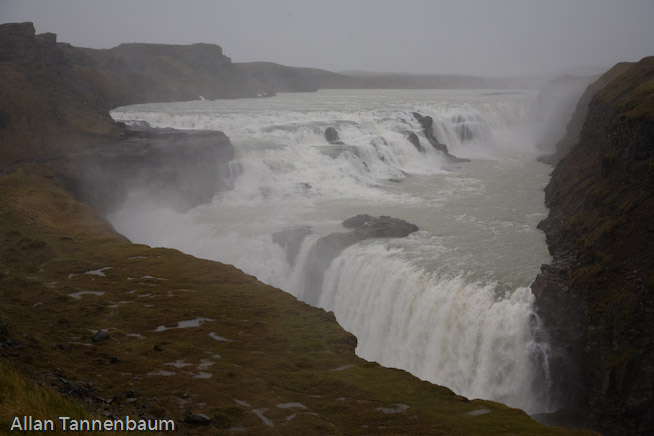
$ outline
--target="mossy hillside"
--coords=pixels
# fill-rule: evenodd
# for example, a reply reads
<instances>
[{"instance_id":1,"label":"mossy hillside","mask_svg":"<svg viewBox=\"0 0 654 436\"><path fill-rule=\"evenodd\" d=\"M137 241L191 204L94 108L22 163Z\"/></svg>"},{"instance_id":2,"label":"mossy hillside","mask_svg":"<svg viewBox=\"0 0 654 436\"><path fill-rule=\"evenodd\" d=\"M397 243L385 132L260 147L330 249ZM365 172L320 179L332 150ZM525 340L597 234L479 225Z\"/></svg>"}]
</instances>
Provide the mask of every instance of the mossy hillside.
<instances>
[{"instance_id":1,"label":"mossy hillside","mask_svg":"<svg viewBox=\"0 0 654 436\"><path fill-rule=\"evenodd\" d=\"M641 119L654 124L654 56L644 58L607 85L597 93L597 98L605 104L614 106L626 119L635 120Z\"/></svg>"},{"instance_id":2,"label":"mossy hillside","mask_svg":"<svg viewBox=\"0 0 654 436\"><path fill-rule=\"evenodd\" d=\"M591 434L541 426L520 411L487 401L465 399L444 388L421 381L403 371L383 368L354 356L355 338L340 328L331 314L305 305L284 292L261 283L233 267L197 259L176 251L131 244L118 234L91 209L77 202L40 167L27 167L0 177L0 279L2 302L0 317L8 323L9 338L20 342L21 347L6 346L2 352L20 370L57 389L80 397L90 409L120 416L146 414L153 417L176 419L185 434L221 434L230 428L244 428L250 434L480 434ZM209 427L196 427L182 422L187 411L206 414L214 420ZM91 337L96 330L106 330L109 339L95 343ZM178 322L206 318L195 327L177 328ZM275 427L268 426L255 412L263 414ZM490 411L474 417L476 410Z\"/></svg>"}]
</instances>

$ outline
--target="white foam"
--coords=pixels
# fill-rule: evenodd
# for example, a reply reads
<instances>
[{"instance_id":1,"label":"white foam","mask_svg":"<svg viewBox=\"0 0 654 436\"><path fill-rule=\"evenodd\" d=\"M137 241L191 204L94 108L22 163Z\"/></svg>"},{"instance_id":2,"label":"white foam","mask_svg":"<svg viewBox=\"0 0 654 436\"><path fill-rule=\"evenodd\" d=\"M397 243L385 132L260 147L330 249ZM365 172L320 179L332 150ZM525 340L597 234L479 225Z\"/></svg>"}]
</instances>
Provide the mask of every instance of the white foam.
<instances>
[{"instance_id":1,"label":"white foam","mask_svg":"<svg viewBox=\"0 0 654 436\"><path fill-rule=\"evenodd\" d=\"M276 407L282 409L295 408L306 409L306 406L301 403L297 402L290 402L286 403L280 403L276 405Z\"/></svg>"},{"instance_id":2,"label":"white foam","mask_svg":"<svg viewBox=\"0 0 654 436\"><path fill-rule=\"evenodd\" d=\"M203 372L198 372L200 373L195 373L193 374L193 378L204 379L211 379L213 375L211 373Z\"/></svg>"},{"instance_id":3,"label":"white foam","mask_svg":"<svg viewBox=\"0 0 654 436\"><path fill-rule=\"evenodd\" d=\"M101 291L78 291L80 292L72 293L71 293L67 295L75 299L81 299L82 296L87 295L101 296L105 294L105 292Z\"/></svg>"},{"instance_id":4,"label":"white foam","mask_svg":"<svg viewBox=\"0 0 654 436\"><path fill-rule=\"evenodd\" d=\"M389 408L387 407L380 407L376 409L376 410L380 411L385 414L396 414L405 412L409 407L408 405L402 404L395 404L396 407Z\"/></svg>"},{"instance_id":5,"label":"white foam","mask_svg":"<svg viewBox=\"0 0 654 436\"><path fill-rule=\"evenodd\" d=\"M268 410L270 409L266 408L260 408L258 409L252 409L252 412L258 417L259 417L264 424L270 427L274 427L275 426L273 422L264 415L264 413Z\"/></svg>"},{"instance_id":6,"label":"white foam","mask_svg":"<svg viewBox=\"0 0 654 436\"><path fill-rule=\"evenodd\" d=\"M207 322L211 322L215 320L203 317L199 317L191 320L179 321L176 327L167 327L163 325L158 326L154 331L156 332L160 332L173 329L181 329L199 327L202 323Z\"/></svg>"},{"instance_id":7,"label":"white foam","mask_svg":"<svg viewBox=\"0 0 654 436\"><path fill-rule=\"evenodd\" d=\"M113 269L110 267L104 267L104 268L93 270L88 271L83 274L91 275L95 275L99 276L104 277L106 276L103 271Z\"/></svg>"},{"instance_id":8,"label":"white foam","mask_svg":"<svg viewBox=\"0 0 654 436\"><path fill-rule=\"evenodd\" d=\"M171 371L161 370L157 371L148 372L147 375L152 376L162 376L166 377L175 375L176 373Z\"/></svg>"},{"instance_id":9,"label":"white foam","mask_svg":"<svg viewBox=\"0 0 654 436\"><path fill-rule=\"evenodd\" d=\"M195 367L199 370L207 370L207 369L215 364L215 362L211 360L207 359L202 359L200 363Z\"/></svg>"},{"instance_id":10,"label":"white foam","mask_svg":"<svg viewBox=\"0 0 654 436\"><path fill-rule=\"evenodd\" d=\"M183 360L176 360L176 361L163 364L166 365L173 366L179 369L189 366L192 366L192 364L188 363Z\"/></svg>"}]
</instances>

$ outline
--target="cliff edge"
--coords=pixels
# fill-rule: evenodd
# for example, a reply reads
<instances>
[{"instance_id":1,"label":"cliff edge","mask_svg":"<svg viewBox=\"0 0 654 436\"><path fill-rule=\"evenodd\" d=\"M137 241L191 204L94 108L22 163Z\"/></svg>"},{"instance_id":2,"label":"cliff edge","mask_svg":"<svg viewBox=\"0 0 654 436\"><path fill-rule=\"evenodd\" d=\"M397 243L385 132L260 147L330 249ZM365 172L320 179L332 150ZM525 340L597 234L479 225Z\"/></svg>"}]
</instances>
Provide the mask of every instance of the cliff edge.
<instances>
[{"instance_id":1,"label":"cliff edge","mask_svg":"<svg viewBox=\"0 0 654 436\"><path fill-rule=\"evenodd\" d=\"M587 89L569 125L567 135L558 145L554 161L558 161L546 190L546 205L550 208L549 215L539 226L545 231L553 262L545 266L533 285L539 312L548 329L552 346L551 370L557 402L567 409L574 410L591 425L609 434L654 434L654 137L654 57L647 57L634 64L618 64Z\"/></svg>"}]
</instances>

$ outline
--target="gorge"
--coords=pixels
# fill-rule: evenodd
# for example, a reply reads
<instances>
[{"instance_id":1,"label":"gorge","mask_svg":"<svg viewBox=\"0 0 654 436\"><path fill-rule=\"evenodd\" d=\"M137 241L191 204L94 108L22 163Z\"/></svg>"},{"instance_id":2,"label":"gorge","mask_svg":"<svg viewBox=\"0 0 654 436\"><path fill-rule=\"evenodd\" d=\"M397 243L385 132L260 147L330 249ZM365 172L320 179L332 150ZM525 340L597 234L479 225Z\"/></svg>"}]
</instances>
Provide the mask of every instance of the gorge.
<instances>
[{"instance_id":1,"label":"gorge","mask_svg":"<svg viewBox=\"0 0 654 436\"><path fill-rule=\"evenodd\" d=\"M139 402L150 416L185 420L184 411L210 414L214 429L242 428L265 433L271 424L310 434L331 431L351 434L362 425L373 425L376 433L434 434L464 427L467 434L572 434L576 432L539 426L522 413L487 401L469 400L403 373L355 358L356 338L340 329L331 314L307 306L233 268L191 258L175 251L130 244L83 202L108 215L114 227L133 241L178 248L201 257L264 255L249 273L337 314L343 279L349 277L369 300L374 290L405 286L405 290L444 288L440 307L450 304L448 289L480 293L499 318L516 323L497 327L528 332L523 343L537 351L548 345L547 377L534 379L529 373L534 356L516 348L489 389L490 374L456 385L457 394L475 397L496 389L495 398L527 409L535 395L520 398L506 385L535 383L534 391L543 392L545 383L553 383L553 404L575 410L592 428L646 435L651 429L652 248L650 231L652 172L652 59L617 66L587 89L552 162L558 162L545 194L550 216L542 223L553 259L533 284L535 303L528 286L548 254L494 246L478 259L460 251L460 262L470 262L467 275L442 275L434 265L424 268L425 254L449 249L447 239L456 220L467 226L452 246L482 241L478 233L497 232L496 242L515 230L529 247L545 248L534 228L546 212L536 192L546 184L548 168L533 161L538 150L530 150L524 160L505 158L516 151L506 127L526 120L533 93L516 93L500 100L494 95L417 91L408 105L396 91L378 92L384 112L362 105L353 114L337 113L324 101L365 101L364 91L318 91L316 99L286 95L266 99L166 104L170 101L255 96L263 93L353 87L333 73L276 66L239 74L217 45L171 46L133 44L102 52L55 43L54 36L36 36L32 26L2 25L0 59L5 84L0 99L3 154L3 293L11 305L3 307L2 355L33 376L83 400L92 410L121 413ZM312 243L344 231L340 222L361 213L384 215L389 204L404 206L392 215L417 225L420 231L401 239L339 247L337 262L319 261L322 287L334 293L307 297L316 287L293 286L293 263L310 261ZM522 222L497 215L485 224L453 207L437 226L427 220L421 201L439 204L455 191L464 201L507 188L500 179L478 180L498 167L509 183L517 168L534 181L512 200L532 203ZM489 329L482 312L441 312L415 318L424 326L449 316L465 323L458 338L452 329L438 340L456 339L449 350L455 362L471 364L461 372L466 377L484 356L457 346L469 340L497 352L497 341L482 343ZM430 143L413 111L433 117L435 134L454 156L473 160L453 168ZM380 361L405 351L359 337L364 359ZM475 267L504 256L512 267L507 277L478 277L489 271ZM387 331L364 327L398 343L423 343L395 326ZM308 119L277 106L291 99L294 105L319 105L298 112L330 115ZM254 237L229 246L230 233L220 233L226 222ZM317 197L336 206L330 217L305 209ZM203 318L196 327L204 337L188 340L178 323ZM223 398L200 386L209 366ZM111 341L94 342L85 327L107 331ZM350 204L335 204L329 191L353 193ZM333 124L343 144L328 144L323 132ZM474 145L499 134L498 147L490 152ZM276 140L318 145L308 150L280 147ZM439 360L433 353L398 367L405 368ZM388 276L366 272L371 254ZM201 219L213 213L226 217L208 227ZM353 333L359 316L338 320ZM288 413L278 404L300 404L297 415ZM159 105L121 108L108 114L116 106L152 102ZM59 323L63 332L46 334L48 323ZM442 113L426 100L450 103ZM39 312L40 302L55 312L54 318ZM390 293L388 312L402 306ZM248 225L241 217L254 212L259 219ZM406 138L414 132L425 154ZM509 380L521 364L527 376ZM537 313L550 339L540 337ZM144 207L153 197L161 202L153 210ZM248 135L262 140L244 149ZM488 195L487 210L502 198ZM510 350L517 336L509 335L504 343ZM164 325L164 340L151 332ZM259 201L271 209L251 209ZM449 266L456 258L436 258ZM200 224L198 233L183 221ZM322 173L311 165L324 161ZM200 433L188 419L188 431ZM272 237L290 229L292 236ZM152 126L182 129L157 131ZM96 374L89 388L87 373ZM552 411L539 405L531 411ZM341 301L345 312L353 303ZM125 60L137 56L143 64Z\"/></svg>"}]
</instances>

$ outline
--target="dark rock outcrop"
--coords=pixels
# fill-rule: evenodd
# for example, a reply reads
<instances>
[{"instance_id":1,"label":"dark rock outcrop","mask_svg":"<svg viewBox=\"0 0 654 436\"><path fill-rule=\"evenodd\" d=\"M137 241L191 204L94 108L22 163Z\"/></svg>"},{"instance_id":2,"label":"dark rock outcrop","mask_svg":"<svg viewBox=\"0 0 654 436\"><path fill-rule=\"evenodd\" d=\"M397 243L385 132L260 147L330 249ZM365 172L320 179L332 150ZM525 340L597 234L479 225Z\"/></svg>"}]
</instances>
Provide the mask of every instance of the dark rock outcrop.
<instances>
[{"instance_id":1,"label":"dark rock outcrop","mask_svg":"<svg viewBox=\"0 0 654 436\"><path fill-rule=\"evenodd\" d=\"M647 435L654 433L654 277L654 166L654 57L648 57L635 64L618 64L588 89L596 89L592 96L584 95L590 102L586 108L578 108L587 115L578 132L578 122L569 123L568 136L561 144L573 143L569 150L561 148L558 162L546 191L546 204L551 210L540 226L545 231L553 262L543 268L533 285L538 311L549 333L552 350L551 369L554 390L562 407L570 409L606 434Z\"/></svg>"},{"instance_id":2,"label":"dark rock outcrop","mask_svg":"<svg viewBox=\"0 0 654 436\"><path fill-rule=\"evenodd\" d=\"M372 238L388 238L405 237L414 232L420 229L415 225L407 222L407 221L387 216L374 217L367 214L362 214L347 219L342 223L345 228L353 229L353 234L357 237L357 241Z\"/></svg>"},{"instance_id":3,"label":"dark rock outcrop","mask_svg":"<svg viewBox=\"0 0 654 436\"><path fill-rule=\"evenodd\" d=\"M33 23L29 22L25 22L21 23L8 23L0 25L0 33L7 36L25 39L29 39L34 38L35 34L35 29Z\"/></svg>"},{"instance_id":4,"label":"dark rock outcrop","mask_svg":"<svg viewBox=\"0 0 654 436\"><path fill-rule=\"evenodd\" d=\"M103 137L120 134L121 128L113 122L107 111L108 106L90 80L77 70L53 41L55 35L36 36L33 23L0 24L0 73L3 78L0 82L0 143L3 151L0 155L0 170L19 161L54 157L85 148L88 143Z\"/></svg>"},{"instance_id":5,"label":"dark rock outcrop","mask_svg":"<svg viewBox=\"0 0 654 436\"><path fill-rule=\"evenodd\" d=\"M47 33L39 34L35 36L36 39L49 45L54 46L56 45L57 41L57 36L55 33L51 33Z\"/></svg>"},{"instance_id":6,"label":"dark rock outcrop","mask_svg":"<svg viewBox=\"0 0 654 436\"><path fill-rule=\"evenodd\" d=\"M420 152L424 154L425 150L424 148L420 142L419 137L414 133L412 132L407 135L407 140Z\"/></svg>"},{"instance_id":7,"label":"dark rock outcrop","mask_svg":"<svg viewBox=\"0 0 654 436\"><path fill-rule=\"evenodd\" d=\"M327 127L324 133L325 138L330 144L335 145L344 145L344 144L340 139L338 132L335 127L331 126Z\"/></svg>"},{"instance_id":8,"label":"dark rock outcrop","mask_svg":"<svg viewBox=\"0 0 654 436\"><path fill-rule=\"evenodd\" d=\"M199 425L208 426L212 422L211 418L206 415L199 413L189 413L185 416L184 422L193 425Z\"/></svg>"},{"instance_id":9,"label":"dark rock outcrop","mask_svg":"<svg viewBox=\"0 0 654 436\"><path fill-rule=\"evenodd\" d=\"M308 254L305 267L306 289L304 299L308 304L317 305L319 300L323 282L324 272L341 251L357 242L372 238L401 238L419 230L417 226L400 219L385 216L375 217L364 214L346 219L343 223L344 228L354 229L347 233L332 233L319 239Z\"/></svg>"},{"instance_id":10,"label":"dark rock outcrop","mask_svg":"<svg viewBox=\"0 0 654 436\"><path fill-rule=\"evenodd\" d=\"M101 342L109 339L109 336L105 331L101 330L97 330L92 336L92 341L95 342Z\"/></svg>"},{"instance_id":11,"label":"dark rock outcrop","mask_svg":"<svg viewBox=\"0 0 654 436\"><path fill-rule=\"evenodd\" d=\"M423 132L426 138L432 146L433 148L442 153L447 157L450 162L469 162L469 159L458 158L451 154L445 144L441 144L438 140L434 135L433 128L433 118L429 116L424 116L416 112L412 113L415 118L420 124L423 130ZM420 144L420 148L416 147L421 150L422 146Z\"/></svg>"}]
</instances>

